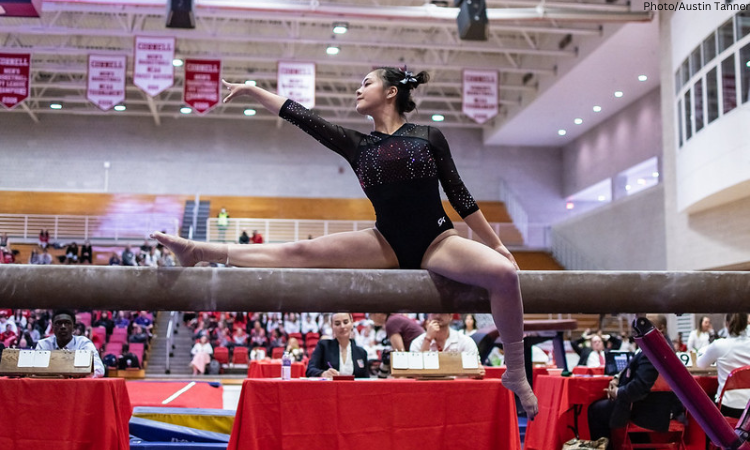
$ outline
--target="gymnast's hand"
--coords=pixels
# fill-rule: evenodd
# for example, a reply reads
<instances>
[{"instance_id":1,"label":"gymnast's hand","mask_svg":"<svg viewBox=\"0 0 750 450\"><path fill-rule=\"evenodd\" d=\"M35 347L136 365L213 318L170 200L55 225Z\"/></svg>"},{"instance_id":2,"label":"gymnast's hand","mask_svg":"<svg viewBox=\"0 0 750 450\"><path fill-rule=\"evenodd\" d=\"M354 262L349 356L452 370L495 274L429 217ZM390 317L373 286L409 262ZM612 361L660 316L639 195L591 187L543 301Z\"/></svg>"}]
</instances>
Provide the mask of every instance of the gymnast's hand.
<instances>
[{"instance_id":1,"label":"gymnast's hand","mask_svg":"<svg viewBox=\"0 0 750 450\"><path fill-rule=\"evenodd\" d=\"M224 104L230 101L236 97L244 95L248 95L249 88L248 85L236 83L230 83L223 79L222 80L223 85L230 91L228 95L224 98Z\"/></svg>"},{"instance_id":2,"label":"gymnast's hand","mask_svg":"<svg viewBox=\"0 0 750 450\"><path fill-rule=\"evenodd\" d=\"M516 269L517 270L521 270L520 269L514 257L508 249L502 244L499 245L495 247L494 246L494 250L504 256L513 264Z\"/></svg>"}]
</instances>

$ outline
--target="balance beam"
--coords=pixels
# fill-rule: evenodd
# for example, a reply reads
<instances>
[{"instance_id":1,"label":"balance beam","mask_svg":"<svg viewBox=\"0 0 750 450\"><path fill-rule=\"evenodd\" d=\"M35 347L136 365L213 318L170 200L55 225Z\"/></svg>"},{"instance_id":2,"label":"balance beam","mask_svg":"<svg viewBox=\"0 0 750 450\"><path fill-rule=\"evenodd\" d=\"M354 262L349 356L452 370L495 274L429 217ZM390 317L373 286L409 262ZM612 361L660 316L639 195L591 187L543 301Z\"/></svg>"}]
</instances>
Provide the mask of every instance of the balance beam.
<instances>
[{"instance_id":1,"label":"balance beam","mask_svg":"<svg viewBox=\"0 0 750 450\"><path fill-rule=\"evenodd\" d=\"M490 313L487 291L461 284L423 270L279 269L215 268L147 268L108 266L66 266L0 265L0 308L47 309L55 308L208 311L279 311L283 312L344 311L367 312L429 312ZM750 310L750 272L608 272L586 271L523 271L519 274L526 313L726 313Z\"/></svg>"}]
</instances>

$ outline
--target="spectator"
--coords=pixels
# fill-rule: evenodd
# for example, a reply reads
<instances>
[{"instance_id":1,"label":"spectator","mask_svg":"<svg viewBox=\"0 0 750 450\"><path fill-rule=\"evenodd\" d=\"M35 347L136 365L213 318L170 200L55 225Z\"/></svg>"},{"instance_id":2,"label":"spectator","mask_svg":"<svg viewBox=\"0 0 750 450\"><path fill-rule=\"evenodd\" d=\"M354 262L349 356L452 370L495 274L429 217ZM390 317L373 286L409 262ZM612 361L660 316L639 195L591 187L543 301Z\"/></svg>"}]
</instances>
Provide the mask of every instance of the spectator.
<instances>
[{"instance_id":1,"label":"spectator","mask_svg":"<svg viewBox=\"0 0 750 450\"><path fill-rule=\"evenodd\" d=\"M725 317L724 327L716 334L716 338L722 338L724 339L729 337L729 324L731 319L733 315L732 313L728 313Z\"/></svg>"},{"instance_id":2,"label":"spectator","mask_svg":"<svg viewBox=\"0 0 750 450\"><path fill-rule=\"evenodd\" d=\"M115 326L114 322L111 318L111 313L108 311L103 311L99 319L94 322L93 325L95 327L103 326L106 330L106 335L111 335Z\"/></svg>"},{"instance_id":3,"label":"spectator","mask_svg":"<svg viewBox=\"0 0 750 450\"><path fill-rule=\"evenodd\" d=\"M53 263L53 259L51 255L50 255L47 247L46 247L42 249L42 252L38 259L38 264L47 265L51 264Z\"/></svg>"},{"instance_id":4,"label":"spectator","mask_svg":"<svg viewBox=\"0 0 750 450\"><path fill-rule=\"evenodd\" d=\"M18 329L15 323L9 315L8 310L0 310L0 343L4 343L6 347L10 347L13 342L15 341L15 337L18 336Z\"/></svg>"},{"instance_id":5,"label":"spectator","mask_svg":"<svg viewBox=\"0 0 750 450\"><path fill-rule=\"evenodd\" d=\"M252 237L251 236L252 243L257 244L261 244L265 241L264 240L262 236L257 230L253 230Z\"/></svg>"},{"instance_id":6,"label":"spectator","mask_svg":"<svg viewBox=\"0 0 750 450\"><path fill-rule=\"evenodd\" d=\"M284 332L288 335L295 333L300 333L300 324L299 319L296 313L289 313L285 316L284 323Z\"/></svg>"},{"instance_id":7,"label":"spectator","mask_svg":"<svg viewBox=\"0 0 750 450\"><path fill-rule=\"evenodd\" d=\"M477 332L476 321L474 314L466 314L463 321L463 327L459 331L459 333L463 334L470 337Z\"/></svg>"},{"instance_id":8,"label":"spectator","mask_svg":"<svg viewBox=\"0 0 750 450\"><path fill-rule=\"evenodd\" d=\"M268 340L266 335L266 331L262 328L259 320L255 320L253 323L253 327L250 333L250 347L254 348L257 347L268 347Z\"/></svg>"},{"instance_id":9,"label":"spectator","mask_svg":"<svg viewBox=\"0 0 750 450\"><path fill-rule=\"evenodd\" d=\"M193 369L193 375L204 374L206 367L210 362L213 354L213 349L211 345L208 341L208 336L204 334L194 346L191 351L193 358L190 364Z\"/></svg>"},{"instance_id":10,"label":"spectator","mask_svg":"<svg viewBox=\"0 0 750 450\"><path fill-rule=\"evenodd\" d=\"M474 340L467 336L460 334L449 327L452 319L452 314L438 314L430 313L428 317L426 332L414 339L410 346L410 351L417 352L435 351L446 352L473 352L478 354L478 349Z\"/></svg>"},{"instance_id":11,"label":"spectator","mask_svg":"<svg viewBox=\"0 0 750 450\"><path fill-rule=\"evenodd\" d=\"M54 335L39 341L36 346L36 350L53 350L64 349L72 351L79 350L88 350L93 353L94 367L93 377L102 377L104 374L104 367L94 344L87 338L83 336L74 336L73 331L75 327L75 315L72 311L66 310L58 310L53 313L52 318L52 327Z\"/></svg>"},{"instance_id":12,"label":"spectator","mask_svg":"<svg viewBox=\"0 0 750 450\"><path fill-rule=\"evenodd\" d=\"M640 427L659 432L666 432L669 428L669 423L675 407L679 405L679 401L673 392L650 392L658 376L658 372L643 352L639 350L631 359L626 369L614 377L606 390L607 398L593 403L589 408L588 413L589 426L591 438L595 440L604 437L611 438L611 429L625 427L630 420ZM662 327L655 327L663 333L667 330Z\"/></svg>"},{"instance_id":13,"label":"spectator","mask_svg":"<svg viewBox=\"0 0 750 450\"><path fill-rule=\"evenodd\" d=\"M139 325L147 332L149 336L152 334L153 326L153 322L151 318L150 319L150 314L146 311L140 311L138 315L134 321L134 323Z\"/></svg>"},{"instance_id":14,"label":"spectator","mask_svg":"<svg viewBox=\"0 0 750 450\"><path fill-rule=\"evenodd\" d=\"M128 342L133 343L139 343L148 344L149 338L148 334L140 325L134 324L133 327L133 332L128 337Z\"/></svg>"},{"instance_id":15,"label":"spectator","mask_svg":"<svg viewBox=\"0 0 750 450\"><path fill-rule=\"evenodd\" d=\"M149 251L143 254L144 261L144 265L148 267L157 267L160 256L155 247L151 247Z\"/></svg>"},{"instance_id":16,"label":"spectator","mask_svg":"<svg viewBox=\"0 0 750 450\"><path fill-rule=\"evenodd\" d=\"M10 241L7 232L3 232L0 236L0 248L3 248L10 249Z\"/></svg>"},{"instance_id":17,"label":"spectator","mask_svg":"<svg viewBox=\"0 0 750 450\"><path fill-rule=\"evenodd\" d=\"M136 266L135 254L133 252L130 245L126 245L126 246L122 253L122 265L127 266Z\"/></svg>"},{"instance_id":18,"label":"spectator","mask_svg":"<svg viewBox=\"0 0 750 450\"><path fill-rule=\"evenodd\" d=\"M425 332L424 329L414 321L401 314L391 314L371 313L370 316L374 323L383 323L386 337L394 351L409 351L412 341Z\"/></svg>"},{"instance_id":19,"label":"spectator","mask_svg":"<svg viewBox=\"0 0 750 450\"><path fill-rule=\"evenodd\" d=\"M125 313L127 312L120 310L122 311L118 311L117 316L114 322L116 327L121 328L129 328L131 322L130 317Z\"/></svg>"},{"instance_id":20,"label":"spectator","mask_svg":"<svg viewBox=\"0 0 750 450\"><path fill-rule=\"evenodd\" d=\"M334 339L319 340L310 358L305 376L330 378L340 375L353 375L358 378L369 378L369 372L366 351L357 345L351 338L353 323L351 313L338 313L331 316Z\"/></svg>"},{"instance_id":21,"label":"spectator","mask_svg":"<svg viewBox=\"0 0 750 450\"><path fill-rule=\"evenodd\" d=\"M117 366L119 370L125 370L131 368L140 369L141 366L137 356L134 353L130 352L128 344L123 344L122 349L122 355L119 357Z\"/></svg>"},{"instance_id":22,"label":"spectator","mask_svg":"<svg viewBox=\"0 0 750 450\"><path fill-rule=\"evenodd\" d=\"M238 327L235 331L232 338L234 345L247 346L248 342L248 335L242 327Z\"/></svg>"},{"instance_id":23,"label":"spectator","mask_svg":"<svg viewBox=\"0 0 750 450\"><path fill-rule=\"evenodd\" d=\"M716 362L717 367L718 385L716 400L717 403L728 376L731 371L737 368L750 365L750 338L747 334L748 322L748 313L743 313L731 314L727 327L728 335L727 339L718 339L706 347L703 354L698 358L696 365L701 368L705 368ZM722 401L721 413L727 416L739 419L750 399L750 390L746 389L727 391Z\"/></svg>"},{"instance_id":24,"label":"spectator","mask_svg":"<svg viewBox=\"0 0 750 450\"><path fill-rule=\"evenodd\" d=\"M158 266L163 267L174 267L175 263L173 255L170 250L166 248L162 248L161 252L161 256L158 261Z\"/></svg>"},{"instance_id":25,"label":"spectator","mask_svg":"<svg viewBox=\"0 0 750 450\"><path fill-rule=\"evenodd\" d=\"M35 264L40 264L40 255L37 251L36 249L32 249L31 254L30 253L28 264L32 264L37 265Z\"/></svg>"},{"instance_id":26,"label":"spectator","mask_svg":"<svg viewBox=\"0 0 750 450\"><path fill-rule=\"evenodd\" d=\"M319 327L312 314L304 314L305 318L301 326L301 332L304 336L308 333L319 333Z\"/></svg>"},{"instance_id":27,"label":"spectator","mask_svg":"<svg viewBox=\"0 0 750 450\"><path fill-rule=\"evenodd\" d=\"M282 348L286 347L286 340L279 328L274 328L271 332L271 336L269 344L269 353L273 354L272 353L273 348L281 347Z\"/></svg>"},{"instance_id":28,"label":"spectator","mask_svg":"<svg viewBox=\"0 0 750 450\"><path fill-rule=\"evenodd\" d=\"M122 265L122 262L119 256L116 252L112 252L108 264L111 266L118 265Z\"/></svg>"},{"instance_id":29,"label":"spectator","mask_svg":"<svg viewBox=\"0 0 750 450\"><path fill-rule=\"evenodd\" d=\"M148 254L152 248L152 247L148 240L146 239L145 239L143 244L140 247L140 249L141 253L146 254Z\"/></svg>"},{"instance_id":30,"label":"spectator","mask_svg":"<svg viewBox=\"0 0 750 450\"><path fill-rule=\"evenodd\" d=\"M219 241L224 243L226 231L228 227L229 221L228 223L229 215L225 207L222 207L220 211L217 216L217 224L219 232Z\"/></svg>"},{"instance_id":31,"label":"spectator","mask_svg":"<svg viewBox=\"0 0 750 450\"><path fill-rule=\"evenodd\" d=\"M606 351L602 337L596 333L590 337L590 346L582 345L586 339L583 337L577 340L571 341L571 345L575 352L580 355L578 366L594 368L604 367Z\"/></svg>"},{"instance_id":32,"label":"spectator","mask_svg":"<svg viewBox=\"0 0 750 450\"><path fill-rule=\"evenodd\" d=\"M66 249L65 260L67 264L77 263L79 258L79 249L76 242L72 242L72 243L68 245Z\"/></svg>"},{"instance_id":33,"label":"spectator","mask_svg":"<svg viewBox=\"0 0 750 450\"><path fill-rule=\"evenodd\" d=\"M239 238L239 244L250 244L250 237L245 229L243 229Z\"/></svg>"},{"instance_id":34,"label":"spectator","mask_svg":"<svg viewBox=\"0 0 750 450\"><path fill-rule=\"evenodd\" d=\"M93 264L92 257L93 259L93 250L90 241L86 240L81 248L80 255L80 263L88 262L89 264Z\"/></svg>"},{"instance_id":35,"label":"spectator","mask_svg":"<svg viewBox=\"0 0 750 450\"><path fill-rule=\"evenodd\" d=\"M687 346L683 341L683 337L682 332L678 332L677 335L676 339L673 343L674 348L675 352L683 352L687 351Z\"/></svg>"},{"instance_id":36,"label":"spectator","mask_svg":"<svg viewBox=\"0 0 750 450\"><path fill-rule=\"evenodd\" d=\"M688 351L698 351L707 346L708 346L713 330L711 326L711 319L707 316L702 316L696 329L692 330L689 336L687 344Z\"/></svg>"},{"instance_id":37,"label":"spectator","mask_svg":"<svg viewBox=\"0 0 750 450\"><path fill-rule=\"evenodd\" d=\"M47 230L40 230L39 239L39 246L42 248L47 248L49 244L49 234Z\"/></svg>"}]
</instances>

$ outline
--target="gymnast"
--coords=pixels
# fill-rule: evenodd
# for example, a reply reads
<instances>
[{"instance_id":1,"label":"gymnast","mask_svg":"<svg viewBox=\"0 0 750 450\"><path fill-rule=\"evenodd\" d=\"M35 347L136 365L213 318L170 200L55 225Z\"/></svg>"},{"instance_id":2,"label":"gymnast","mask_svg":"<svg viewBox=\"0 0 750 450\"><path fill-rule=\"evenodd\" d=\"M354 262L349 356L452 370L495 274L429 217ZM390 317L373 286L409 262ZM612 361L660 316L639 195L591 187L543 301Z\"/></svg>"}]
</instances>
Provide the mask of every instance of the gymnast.
<instances>
[{"instance_id":1,"label":"gymnast","mask_svg":"<svg viewBox=\"0 0 750 450\"><path fill-rule=\"evenodd\" d=\"M220 244L197 242L157 232L151 236L173 251L183 266L190 267L199 262L213 262L242 267L285 268L425 269L459 282L482 287L489 292L492 314L504 347L507 370L503 376L504 385L518 395L530 420L538 413L537 400L526 379L524 361L523 328L523 307L515 259L490 226L459 176L445 138L438 128L408 123L405 115L417 107L411 95L413 89L429 81L427 72L413 73L387 67L369 72L356 92L356 112L373 118L374 132L365 134L329 123L298 103L251 85L222 82L229 91L223 102L229 102L238 97L249 96L271 112L287 120L348 161L376 212L375 229L338 233L292 243L256 245ZM441 184L452 206L484 244L460 237L443 209L438 188Z\"/></svg>"}]
</instances>

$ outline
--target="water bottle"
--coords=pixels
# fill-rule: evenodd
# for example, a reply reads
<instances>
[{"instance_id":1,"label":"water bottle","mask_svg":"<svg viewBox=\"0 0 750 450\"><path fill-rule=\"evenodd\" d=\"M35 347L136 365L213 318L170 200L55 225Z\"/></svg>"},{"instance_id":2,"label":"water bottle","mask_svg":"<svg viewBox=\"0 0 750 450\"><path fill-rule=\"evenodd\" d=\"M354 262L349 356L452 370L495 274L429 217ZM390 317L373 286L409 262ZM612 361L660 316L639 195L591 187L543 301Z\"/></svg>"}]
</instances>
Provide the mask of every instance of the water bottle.
<instances>
[{"instance_id":1,"label":"water bottle","mask_svg":"<svg viewBox=\"0 0 750 450\"><path fill-rule=\"evenodd\" d=\"M291 380L291 367L292 363L291 356L288 352L285 352L282 357L281 376L281 380Z\"/></svg>"}]
</instances>

